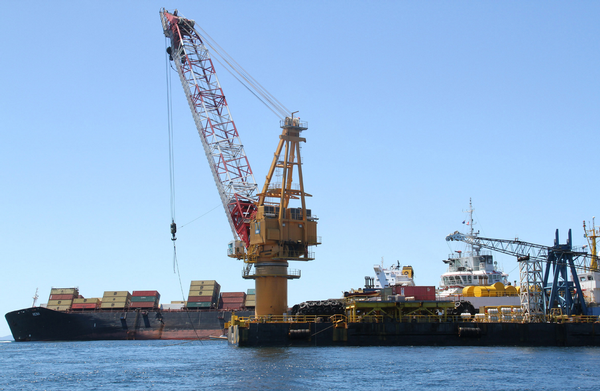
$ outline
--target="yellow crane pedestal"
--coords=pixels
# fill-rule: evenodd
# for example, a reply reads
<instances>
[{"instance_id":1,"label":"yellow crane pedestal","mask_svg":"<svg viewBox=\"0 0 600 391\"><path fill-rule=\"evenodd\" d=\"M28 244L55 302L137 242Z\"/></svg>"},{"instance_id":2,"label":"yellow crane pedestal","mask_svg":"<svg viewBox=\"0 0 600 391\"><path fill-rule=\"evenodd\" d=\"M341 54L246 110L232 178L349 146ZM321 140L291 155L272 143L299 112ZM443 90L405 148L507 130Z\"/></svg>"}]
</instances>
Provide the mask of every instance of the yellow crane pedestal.
<instances>
[{"instance_id":1,"label":"yellow crane pedestal","mask_svg":"<svg viewBox=\"0 0 600 391\"><path fill-rule=\"evenodd\" d=\"M286 313L288 309L287 304L287 282L290 277L288 274L287 262L258 262L255 268L255 283L256 297L259 298L256 303L255 312L257 316L268 315L274 314L279 315Z\"/></svg>"},{"instance_id":2,"label":"yellow crane pedestal","mask_svg":"<svg viewBox=\"0 0 600 391\"><path fill-rule=\"evenodd\" d=\"M283 130L262 191L256 205L256 211L250 223L249 245L245 261L255 267L251 274L249 267L244 270L244 279L255 279L256 299L255 316L282 315L288 311L287 300L287 280L300 278L300 271L288 270L288 260L307 261L315 259L309 247L320 243L317 234L317 219L306 206L305 197L311 197L304 190L300 149L300 143L306 140L300 136L301 131L307 129L306 124L291 116L282 121L281 126ZM294 207L290 205L290 200L298 200L301 205ZM297 175L298 183L293 183L294 175ZM274 177L278 178L278 182L273 181Z\"/></svg>"}]
</instances>

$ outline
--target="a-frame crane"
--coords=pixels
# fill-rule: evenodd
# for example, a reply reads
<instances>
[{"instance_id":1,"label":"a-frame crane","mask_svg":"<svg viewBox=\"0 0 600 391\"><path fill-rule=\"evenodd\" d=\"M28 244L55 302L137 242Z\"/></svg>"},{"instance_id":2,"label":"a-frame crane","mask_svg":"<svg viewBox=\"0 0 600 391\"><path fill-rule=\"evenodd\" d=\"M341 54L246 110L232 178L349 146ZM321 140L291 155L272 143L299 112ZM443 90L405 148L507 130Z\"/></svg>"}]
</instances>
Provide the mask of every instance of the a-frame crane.
<instances>
[{"instance_id":1,"label":"a-frame crane","mask_svg":"<svg viewBox=\"0 0 600 391\"><path fill-rule=\"evenodd\" d=\"M547 246L515 240L497 239L488 238L456 232L446 237L446 241L461 241L478 247L492 250L517 257L520 270L520 299L526 315L530 321L539 321L556 309L560 309L564 315L587 314L587 309L578 277L577 270L585 271L589 270L590 254L573 249L571 231L569 230L567 244L560 244L557 229L553 246Z\"/></svg>"},{"instance_id":2,"label":"a-frame crane","mask_svg":"<svg viewBox=\"0 0 600 391\"><path fill-rule=\"evenodd\" d=\"M281 121L282 134L262 192L256 196L256 184L236 127L232 119L212 61L200 35L194 27L195 22L177 15L177 11L170 13L163 9L160 14L165 36L170 39L171 45L168 51L180 78L213 175L235 239L229 244L228 255L245 261L248 267L243 272L243 278L255 280L256 292L256 316L281 315L287 312L287 280L300 277L300 271L288 270L288 260L306 261L314 259L309 247L320 243L316 229L317 219L306 206L305 198L310 196L304 189L300 143L307 141L299 135L308 127L291 113ZM281 183L274 183L275 171L280 171L283 178ZM300 206L295 208L290 205L290 200L300 200ZM294 174L298 176L299 186L293 182Z\"/></svg>"}]
</instances>

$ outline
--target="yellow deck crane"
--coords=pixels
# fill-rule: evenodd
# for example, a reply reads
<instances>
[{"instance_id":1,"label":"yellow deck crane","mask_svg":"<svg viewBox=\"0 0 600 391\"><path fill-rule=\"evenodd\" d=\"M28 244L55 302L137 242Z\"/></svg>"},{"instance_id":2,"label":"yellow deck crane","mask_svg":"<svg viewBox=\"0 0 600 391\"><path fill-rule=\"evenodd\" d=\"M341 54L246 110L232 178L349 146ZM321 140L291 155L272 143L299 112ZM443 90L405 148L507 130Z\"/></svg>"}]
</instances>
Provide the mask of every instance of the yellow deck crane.
<instances>
[{"instance_id":1,"label":"yellow deck crane","mask_svg":"<svg viewBox=\"0 0 600 391\"><path fill-rule=\"evenodd\" d=\"M595 217L593 217L592 222L592 227L588 230L586 227L586 223L587 222L583 221L584 236L587 240L590 248L591 259L590 266L591 271L598 272L598 263L597 248L596 241L599 236L600 238L600 229L595 227Z\"/></svg>"},{"instance_id":2,"label":"yellow deck crane","mask_svg":"<svg viewBox=\"0 0 600 391\"><path fill-rule=\"evenodd\" d=\"M246 264L242 274L245 279L255 279L256 293L256 316L282 315L287 312L287 280L300 278L300 272L288 269L288 261L307 261L315 259L309 247L320 243L316 231L317 219L306 206L305 198L311 196L304 191L300 143L307 141L299 135L308 127L286 109L243 70L233 69L249 84L248 89L271 105L270 109L281 118L282 133L261 194L254 194L257 187L236 126L229 112L229 108L215 70L213 62L204 43L206 37L201 35L195 21L179 16L177 10L171 13L162 8L160 14L164 33L170 43L167 53L180 79L233 234L234 240L229 243L228 256L243 260ZM294 200L300 200L300 205L294 207L289 203ZM281 183L276 183L277 172L282 174ZM173 221L172 234L175 240L175 226ZM292 181L297 174L298 185ZM236 61L224 61L230 65Z\"/></svg>"},{"instance_id":3,"label":"yellow deck crane","mask_svg":"<svg viewBox=\"0 0 600 391\"><path fill-rule=\"evenodd\" d=\"M309 247L321 243L317 235L317 219L306 206L306 197L312 196L304 191L300 143L307 139L300 137L301 132L307 129L307 125L291 115L281 122L282 133L261 193L257 203L257 211L252 220L250 228L250 244L246 260L255 266L253 274L245 273L244 278L255 279L256 293L256 315L280 315L287 312L287 280L301 277L299 271L288 270L288 261L307 261L315 259ZM274 175L278 169L281 174L281 183L274 183ZM300 205L294 208L290 205L290 200L300 200ZM298 185L294 186L293 178L295 173L298 178Z\"/></svg>"}]
</instances>

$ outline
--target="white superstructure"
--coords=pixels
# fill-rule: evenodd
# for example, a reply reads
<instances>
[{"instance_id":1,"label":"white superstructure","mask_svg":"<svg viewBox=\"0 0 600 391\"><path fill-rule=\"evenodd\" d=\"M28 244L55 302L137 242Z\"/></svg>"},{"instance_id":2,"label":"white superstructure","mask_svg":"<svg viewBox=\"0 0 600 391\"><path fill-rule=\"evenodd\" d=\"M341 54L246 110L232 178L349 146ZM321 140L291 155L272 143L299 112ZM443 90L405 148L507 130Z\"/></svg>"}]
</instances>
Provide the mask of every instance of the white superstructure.
<instances>
[{"instance_id":1,"label":"white superstructure","mask_svg":"<svg viewBox=\"0 0 600 391\"><path fill-rule=\"evenodd\" d=\"M366 286L372 285L372 288L379 289L387 288L395 285L414 286L415 284L413 280L414 274L413 270L411 266L406 266L402 267L398 260L396 265L393 265L388 268L384 268L382 259L381 265L374 265L375 278L370 277L366 277ZM371 279L371 283L367 282Z\"/></svg>"},{"instance_id":2,"label":"white superstructure","mask_svg":"<svg viewBox=\"0 0 600 391\"><path fill-rule=\"evenodd\" d=\"M509 286L508 275L499 269L490 252L481 250L481 248L475 245L469 244L467 250L463 251L456 251L448 256L449 259L442 261L448 265L447 271L441 275L441 279L438 294L441 296L458 295L462 294L462 289L467 286L489 286L499 282ZM467 224L470 226L470 232L471 236L476 236L480 233L474 231L473 212L472 204L470 201L470 208L466 211L469 215Z\"/></svg>"}]
</instances>

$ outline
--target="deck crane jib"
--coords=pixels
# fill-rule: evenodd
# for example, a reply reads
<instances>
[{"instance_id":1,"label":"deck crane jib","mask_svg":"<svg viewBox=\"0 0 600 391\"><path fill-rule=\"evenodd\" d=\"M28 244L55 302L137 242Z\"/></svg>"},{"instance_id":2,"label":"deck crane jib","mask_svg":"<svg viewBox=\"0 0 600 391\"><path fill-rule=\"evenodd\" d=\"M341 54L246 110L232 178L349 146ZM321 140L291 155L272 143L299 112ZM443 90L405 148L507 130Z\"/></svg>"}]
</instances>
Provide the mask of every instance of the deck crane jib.
<instances>
[{"instance_id":1,"label":"deck crane jib","mask_svg":"<svg viewBox=\"0 0 600 391\"><path fill-rule=\"evenodd\" d=\"M160 13L164 33L170 43L167 50L181 81L197 130L234 237L242 242L244 247L249 247L249 219L255 211L256 193L257 186L236 126L231 116L227 102L219 82L212 60L201 36L196 30L194 21L179 16L176 9L172 14L163 9ZM242 258L244 254L237 254L237 257Z\"/></svg>"}]
</instances>

